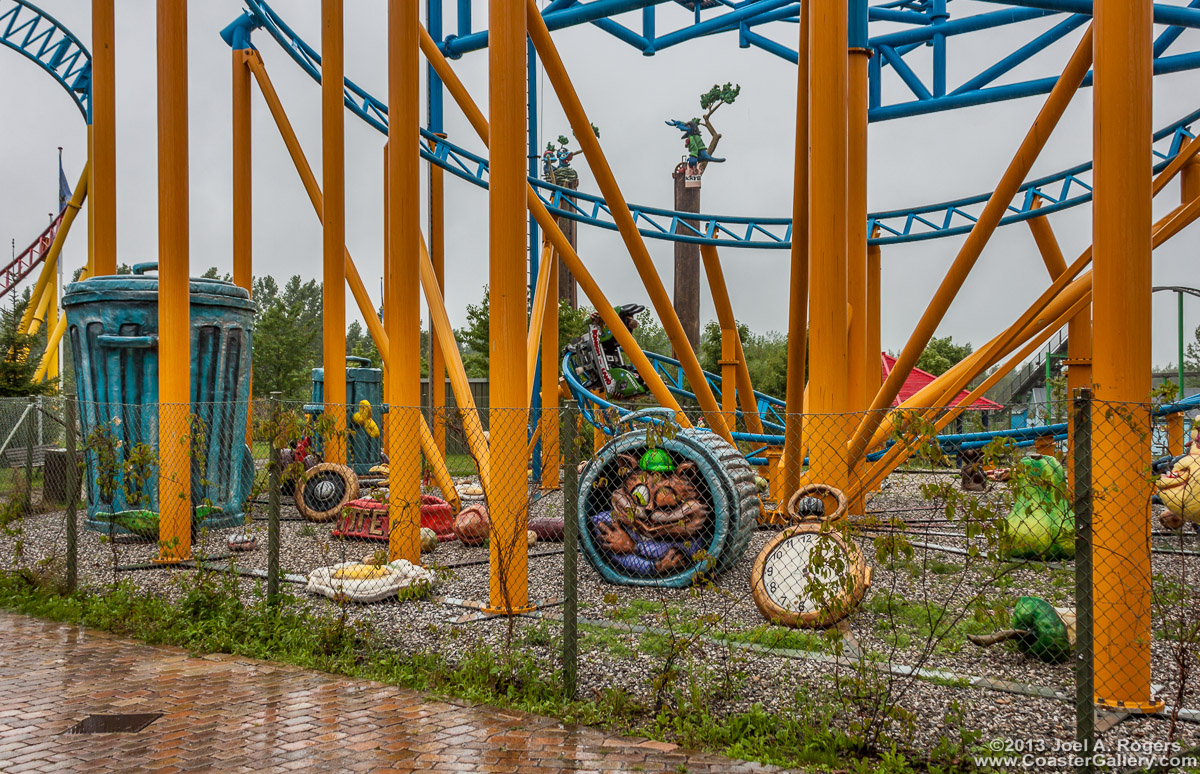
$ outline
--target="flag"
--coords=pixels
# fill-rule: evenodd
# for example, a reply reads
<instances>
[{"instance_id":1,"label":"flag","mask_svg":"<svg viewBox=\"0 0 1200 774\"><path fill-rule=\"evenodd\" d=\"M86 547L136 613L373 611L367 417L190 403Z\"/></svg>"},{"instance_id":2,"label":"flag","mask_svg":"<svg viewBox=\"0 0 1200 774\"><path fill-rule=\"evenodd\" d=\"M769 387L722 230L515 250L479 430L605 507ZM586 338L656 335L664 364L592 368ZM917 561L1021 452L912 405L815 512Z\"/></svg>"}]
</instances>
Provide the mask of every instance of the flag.
<instances>
[{"instance_id":1,"label":"flag","mask_svg":"<svg viewBox=\"0 0 1200 774\"><path fill-rule=\"evenodd\" d=\"M72 192L68 181L63 170L62 161L62 149L60 146L59 151L59 213L63 211L72 197Z\"/></svg>"}]
</instances>

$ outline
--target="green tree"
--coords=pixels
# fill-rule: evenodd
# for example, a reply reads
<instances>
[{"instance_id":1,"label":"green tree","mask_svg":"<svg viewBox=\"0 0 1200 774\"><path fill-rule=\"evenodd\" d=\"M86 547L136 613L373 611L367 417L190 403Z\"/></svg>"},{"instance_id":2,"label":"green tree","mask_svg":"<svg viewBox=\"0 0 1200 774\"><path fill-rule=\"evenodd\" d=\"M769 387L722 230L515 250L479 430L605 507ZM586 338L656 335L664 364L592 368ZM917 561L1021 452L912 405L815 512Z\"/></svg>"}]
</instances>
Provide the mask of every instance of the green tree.
<instances>
[{"instance_id":1,"label":"green tree","mask_svg":"<svg viewBox=\"0 0 1200 774\"><path fill-rule=\"evenodd\" d=\"M322 349L322 308L321 285L316 280L302 281L299 275L293 275L282 289L272 276L255 277L253 283L253 298L258 308L253 343L253 394L264 396L273 391L281 391L287 400L303 400L309 396L312 368L320 365Z\"/></svg>"},{"instance_id":2,"label":"green tree","mask_svg":"<svg viewBox=\"0 0 1200 774\"><path fill-rule=\"evenodd\" d=\"M756 391L781 399L786 399L788 349L786 336L776 331L759 334L752 332L746 324L738 322L737 326L751 381ZM702 367L706 370L720 375L721 343L721 330L717 321L710 321L705 327L701 337L699 357Z\"/></svg>"},{"instance_id":3,"label":"green tree","mask_svg":"<svg viewBox=\"0 0 1200 774\"><path fill-rule=\"evenodd\" d=\"M941 375L973 352L973 347L969 342L961 345L954 344L952 336L940 337L934 336L918 360L916 366L934 375Z\"/></svg>"},{"instance_id":4,"label":"green tree","mask_svg":"<svg viewBox=\"0 0 1200 774\"><path fill-rule=\"evenodd\" d=\"M471 378L487 378L489 369L490 315L490 288L485 284L480 304L467 304L467 326L455 332L467 376Z\"/></svg>"},{"instance_id":5,"label":"green tree","mask_svg":"<svg viewBox=\"0 0 1200 774\"><path fill-rule=\"evenodd\" d=\"M317 362L310 353L320 334L320 327L303 324L304 310L296 304L289 305L276 298L273 302L260 304L253 339L253 391L256 396L266 396L273 391L282 392L285 400L304 400L310 395L311 369Z\"/></svg>"},{"instance_id":6,"label":"green tree","mask_svg":"<svg viewBox=\"0 0 1200 774\"><path fill-rule=\"evenodd\" d=\"M585 333L588 328L588 321L592 311L589 307L572 308L569 301L565 299L559 299L558 324L559 333L558 338L560 350L572 341Z\"/></svg>"},{"instance_id":7,"label":"green tree","mask_svg":"<svg viewBox=\"0 0 1200 774\"><path fill-rule=\"evenodd\" d=\"M1200 325L1194 330L1194 341L1187 344L1184 361L1185 365L1185 371L1190 372L1200 370ZM1187 384L1194 384L1195 380L1191 377L1185 377Z\"/></svg>"},{"instance_id":8,"label":"green tree","mask_svg":"<svg viewBox=\"0 0 1200 774\"><path fill-rule=\"evenodd\" d=\"M36 384L33 378L39 366L46 344L45 325L36 335L20 334L19 329L21 318L29 303L30 291L27 287L21 299L14 299L14 305L7 309L0 308L0 397L20 397L49 394L57 388L57 381L44 380Z\"/></svg>"},{"instance_id":9,"label":"green tree","mask_svg":"<svg viewBox=\"0 0 1200 774\"><path fill-rule=\"evenodd\" d=\"M634 338L644 351L662 354L669 354L671 350L670 342L664 330L654 317L650 310L646 309L636 317L638 324L633 333Z\"/></svg>"}]
</instances>

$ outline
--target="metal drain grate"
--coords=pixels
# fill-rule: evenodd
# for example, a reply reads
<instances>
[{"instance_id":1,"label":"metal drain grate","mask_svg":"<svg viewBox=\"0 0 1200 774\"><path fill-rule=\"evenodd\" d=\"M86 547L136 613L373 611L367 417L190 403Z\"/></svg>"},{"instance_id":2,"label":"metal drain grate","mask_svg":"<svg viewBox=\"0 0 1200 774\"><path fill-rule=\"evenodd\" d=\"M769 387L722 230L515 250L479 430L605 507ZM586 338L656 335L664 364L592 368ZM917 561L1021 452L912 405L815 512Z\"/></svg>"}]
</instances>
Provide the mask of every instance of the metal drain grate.
<instances>
[{"instance_id":1,"label":"metal drain grate","mask_svg":"<svg viewBox=\"0 0 1200 774\"><path fill-rule=\"evenodd\" d=\"M163 713L147 713L143 714L91 715L66 730L64 734L128 733L137 733L162 716Z\"/></svg>"}]
</instances>

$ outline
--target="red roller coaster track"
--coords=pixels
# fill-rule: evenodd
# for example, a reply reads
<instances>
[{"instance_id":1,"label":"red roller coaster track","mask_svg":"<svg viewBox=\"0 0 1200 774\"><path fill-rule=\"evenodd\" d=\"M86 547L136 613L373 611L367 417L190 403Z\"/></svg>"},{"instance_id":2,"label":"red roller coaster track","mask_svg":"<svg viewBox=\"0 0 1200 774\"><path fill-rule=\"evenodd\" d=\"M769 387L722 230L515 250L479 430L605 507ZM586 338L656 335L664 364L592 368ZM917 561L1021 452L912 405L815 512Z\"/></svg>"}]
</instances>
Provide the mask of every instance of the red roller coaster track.
<instances>
[{"instance_id":1,"label":"red roller coaster track","mask_svg":"<svg viewBox=\"0 0 1200 774\"><path fill-rule=\"evenodd\" d=\"M0 299L12 290L39 265L43 262L49 251L63 217L61 212L31 244L14 259L0 270Z\"/></svg>"}]
</instances>

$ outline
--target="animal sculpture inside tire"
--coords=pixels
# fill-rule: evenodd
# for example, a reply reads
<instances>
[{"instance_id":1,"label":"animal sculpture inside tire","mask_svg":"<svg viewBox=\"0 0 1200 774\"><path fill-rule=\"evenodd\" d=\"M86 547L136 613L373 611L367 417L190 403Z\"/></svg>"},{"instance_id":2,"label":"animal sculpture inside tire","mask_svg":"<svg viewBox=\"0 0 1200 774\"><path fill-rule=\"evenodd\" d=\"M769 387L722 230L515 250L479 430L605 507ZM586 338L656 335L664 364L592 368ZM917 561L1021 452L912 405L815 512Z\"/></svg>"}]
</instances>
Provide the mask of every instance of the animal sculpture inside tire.
<instances>
[{"instance_id":1,"label":"animal sculpture inside tire","mask_svg":"<svg viewBox=\"0 0 1200 774\"><path fill-rule=\"evenodd\" d=\"M649 443L645 429L627 433L606 444L586 466L580 479L579 518L580 545L587 560L606 581L622 585L681 588L695 583L698 574L717 575L732 566L743 556L758 521L760 508L754 470L737 449L709 430L685 429Z\"/></svg>"}]
</instances>

